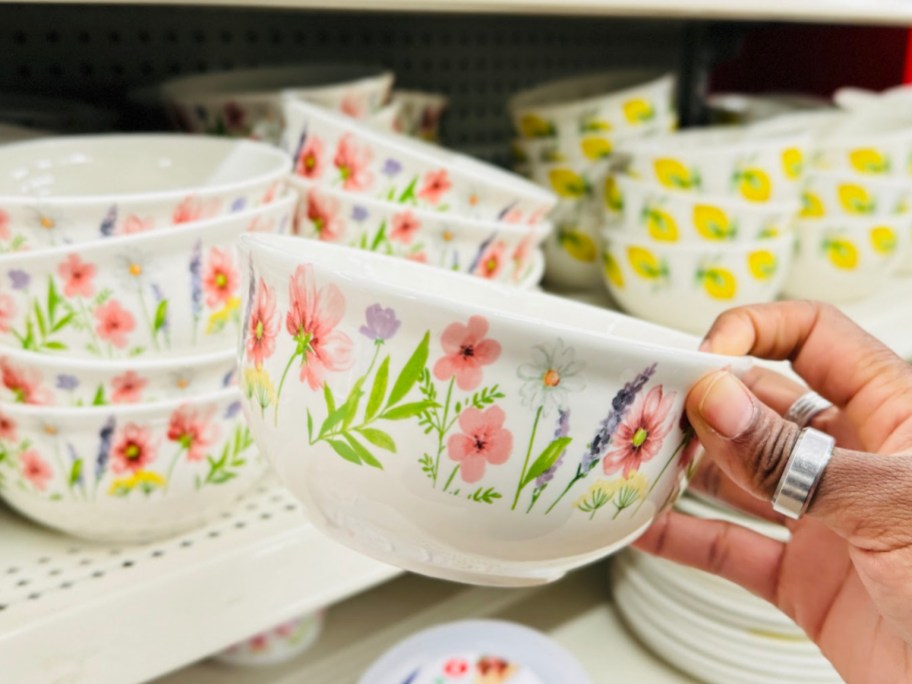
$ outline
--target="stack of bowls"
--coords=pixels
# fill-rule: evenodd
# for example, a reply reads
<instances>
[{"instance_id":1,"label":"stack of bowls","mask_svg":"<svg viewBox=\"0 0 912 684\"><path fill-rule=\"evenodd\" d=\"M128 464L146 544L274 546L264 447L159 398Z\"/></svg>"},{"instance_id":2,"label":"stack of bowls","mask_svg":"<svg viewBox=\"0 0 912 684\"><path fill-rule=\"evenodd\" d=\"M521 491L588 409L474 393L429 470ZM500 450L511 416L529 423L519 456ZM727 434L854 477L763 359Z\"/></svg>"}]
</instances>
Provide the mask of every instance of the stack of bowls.
<instances>
[{"instance_id":1,"label":"stack of bowls","mask_svg":"<svg viewBox=\"0 0 912 684\"><path fill-rule=\"evenodd\" d=\"M793 255L793 223L798 210L804 160L809 142L806 136L752 136L748 129L718 129L710 128L628 143L621 149L623 171L606 182L606 211L614 225L604 233L603 278L615 301L627 311L650 320L692 332L703 333L719 313L732 306L774 300L781 291Z\"/></svg>"},{"instance_id":2,"label":"stack of bowls","mask_svg":"<svg viewBox=\"0 0 912 684\"><path fill-rule=\"evenodd\" d=\"M273 666L296 658L312 648L319 640L323 627L325 617L324 610L301 616L278 625L235 644L213 656L211 659L224 665L240 667L250 667Z\"/></svg>"},{"instance_id":3,"label":"stack of bowls","mask_svg":"<svg viewBox=\"0 0 912 684\"><path fill-rule=\"evenodd\" d=\"M293 185L301 195L296 225L301 236L407 259L494 280L530 287L540 280L545 263L539 247L552 228L544 219L556 198L534 184L489 165L395 133L386 133L315 105L290 98L286 100L287 141L294 160Z\"/></svg>"},{"instance_id":4,"label":"stack of bowls","mask_svg":"<svg viewBox=\"0 0 912 684\"><path fill-rule=\"evenodd\" d=\"M52 138L0 147L0 237L4 250L0 262L0 496L25 515L60 530L96 540L140 541L188 529L221 513L260 478L263 469L240 411L240 392L235 385L235 347L242 315L240 262L234 244L244 231L287 232L297 198L285 188L290 162L283 152L259 143L166 135Z\"/></svg>"},{"instance_id":5,"label":"stack of bowls","mask_svg":"<svg viewBox=\"0 0 912 684\"><path fill-rule=\"evenodd\" d=\"M561 199L552 216L556 230L545 246L547 283L558 287L584 289L597 284L600 278L597 264L604 218L601 207L604 199L604 185L615 148L623 141L662 133L675 127L676 119L672 104L674 79L645 72L611 72L552 82L518 93L508 104L518 137L513 144L517 171L557 193Z\"/></svg>"}]
</instances>

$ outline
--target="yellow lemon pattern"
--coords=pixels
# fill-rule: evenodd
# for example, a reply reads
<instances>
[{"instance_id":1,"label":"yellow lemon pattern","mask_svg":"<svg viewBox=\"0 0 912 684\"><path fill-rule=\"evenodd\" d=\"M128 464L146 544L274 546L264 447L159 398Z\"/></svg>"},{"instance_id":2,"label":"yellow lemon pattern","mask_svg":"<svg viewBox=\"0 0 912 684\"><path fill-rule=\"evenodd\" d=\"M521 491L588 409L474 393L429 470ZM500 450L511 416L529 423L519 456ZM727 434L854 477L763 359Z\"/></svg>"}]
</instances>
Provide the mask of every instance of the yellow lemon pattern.
<instances>
[{"instance_id":1,"label":"yellow lemon pattern","mask_svg":"<svg viewBox=\"0 0 912 684\"><path fill-rule=\"evenodd\" d=\"M528 114L521 117L519 127L522 137L527 138L553 137L556 133L554 125L550 122L533 114Z\"/></svg>"},{"instance_id":2,"label":"yellow lemon pattern","mask_svg":"<svg viewBox=\"0 0 912 684\"><path fill-rule=\"evenodd\" d=\"M874 148L857 148L849 151L849 161L852 167L859 172L869 174L884 174L890 172L890 164L889 157L884 154L879 150Z\"/></svg>"},{"instance_id":3,"label":"yellow lemon pattern","mask_svg":"<svg viewBox=\"0 0 912 684\"><path fill-rule=\"evenodd\" d=\"M771 191L771 183L769 177L766 172L759 168L755 167L745 167L736 172L734 178L741 196L750 201L757 202L766 202L770 199Z\"/></svg>"},{"instance_id":4,"label":"yellow lemon pattern","mask_svg":"<svg viewBox=\"0 0 912 684\"><path fill-rule=\"evenodd\" d=\"M842 237L834 236L823 239L822 247L831 263L837 268L844 270L853 270L857 267L858 261L858 249L851 241Z\"/></svg>"},{"instance_id":5,"label":"yellow lemon pattern","mask_svg":"<svg viewBox=\"0 0 912 684\"><path fill-rule=\"evenodd\" d=\"M651 251L646 248L634 246L627 247L627 257L635 273L646 280L659 281L667 277L668 273L667 264L655 256Z\"/></svg>"},{"instance_id":6,"label":"yellow lemon pattern","mask_svg":"<svg viewBox=\"0 0 912 684\"><path fill-rule=\"evenodd\" d=\"M843 183L838 186L837 192L840 203L844 210L849 214L871 214L875 212L876 208L875 203L873 199L865 188L859 185L852 183Z\"/></svg>"},{"instance_id":7,"label":"yellow lemon pattern","mask_svg":"<svg viewBox=\"0 0 912 684\"><path fill-rule=\"evenodd\" d=\"M598 249L593 239L585 233L573 228L560 229L558 236L558 241L562 248L575 260L587 263L592 263L596 261Z\"/></svg>"},{"instance_id":8,"label":"yellow lemon pattern","mask_svg":"<svg viewBox=\"0 0 912 684\"><path fill-rule=\"evenodd\" d=\"M625 102L622 107L625 118L629 124L639 124L646 123L654 119L655 115L655 110L651 103L644 99L640 98L635 98Z\"/></svg>"},{"instance_id":9,"label":"yellow lemon pattern","mask_svg":"<svg viewBox=\"0 0 912 684\"><path fill-rule=\"evenodd\" d=\"M885 226L878 226L870 230L870 238L873 249L880 255L889 255L896 251L897 245L897 236L895 232L892 228Z\"/></svg>"},{"instance_id":10,"label":"yellow lemon pattern","mask_svg":"<svg viewBox=\"0 0 912 684\"><path fill-rule=\"evenodd\" d=\"M737 232L736 226L722 209L711 205L696 204L693 211L693 222L698 232L704 239L716 241L735 239Z\"/></svg>"},{"instance_id":11,"label":"yellow lemon pattern","mask_svg":"<svg viewBox=\"0 0 912 684\"><path fill-rule=\"evenodd\" d=\"M588 185L584 178L572 170L565 168L552 169L549 173L549 180L553 189L560 197L576 199L586 196Z\"/></svg>"},{"instance_id":12,"label":"yellow lemon pattern","mask_svg":"<svg viewBox=\"0 0 912 684\"><path fill-rule=\"evenodd\" d=\"M751 252L748 256L748 264L749 270L753 277L762 281L767 280L775 275L777 270L777 260L774 254L767 250L759 250Z\"/></svg>"},{"instance_id":13,"label":"yellow lemon pattern","mask_svg":"<svg viewBox=\"0 0 912 684\"><path fill-rule=\"evenodd\" d=\"M598 160L609 156L612 152L613 147L611 141L607 138L595 136L582 138L580 147L584 155L587 159Z\"/></svg>"},{"instance_id":14,"label":"yellow lemon pattern","mask_svg":"<svg viewBox=\"0 0 912 684\"><path fill-rule=\"evenodd\" d=\"M791 180L797 180L802 175L804 168L804 159L802 151L798 148L792 147L784 150L782 154L782 160L784 175Z\"/></svg>"},{"instance_id":15,"label":"yellow lemon pattern","mask_svg":"<svg viewBox=\"0 0 912 684\"><path fill-rule=\"evenodd\" d=\"M677 160L669 158L660 158L655 160L654 165L654 169L656 178L664 187L672 189L694 189L699 187L699 176L688 169L684 164Z\"/></svg>"},{"instance_id":16,"label":"yellow lemon pattern","mask_svg":"<svg viewBox=\"0 0 912 684\"><path fill-rule=\"evenodd\" d=\"M643 218L649 234L652 239L663 242L676 242L678 239L678 227L673 217L664 210L654 207L647 207L643 211Z\"/></svg>"},{"instance_id":17,"label":"yellow lemon pattern","mask_svg":"<svg viewBox=\"0 0 912 684\"><path fill-rule=\"evenodd\" d=\"M806 217L817 218L825 216L826 211L823 203L819 196L809 191L802 192L802 208L799 216Z\"/></svg>"},{"instance_id":18,"label":"yellow lemon pattern","mask_svg":"<svg viewBox=\"0 0 912 684\"><path fill-rule=\"evenodd\" d=\"M722 300L729 300L735 297L737 290L737 282L735 276L728 270L724 268L716 266L701 268L697 273L697 279L702 285L707 294L713 299Z\"/></svg>"},{"instance_id":19,"label":"yellow lemon pattern","mask_svg":"<svg viewBox=\"0 0 912 684\"><path fill-rule=\"evenodd\" d=\"M610 253L606 252L603 256L603 271L605 276L609 282L618 288L624 288L624 279L619 265L615 259Z\"/></svg>"},{"instance_id":20,"label":"yellow lemon pattern","mask_svg":"<svg viewBox=\"0 0 912 684\"><path fill-rule=\"evenodd\" d=\"M615 212L619 212L623 210L624 202L623 196L613 175L609 175L605 180L604 191L604 200L606 208Z\"/></svg>"}]
</instances>

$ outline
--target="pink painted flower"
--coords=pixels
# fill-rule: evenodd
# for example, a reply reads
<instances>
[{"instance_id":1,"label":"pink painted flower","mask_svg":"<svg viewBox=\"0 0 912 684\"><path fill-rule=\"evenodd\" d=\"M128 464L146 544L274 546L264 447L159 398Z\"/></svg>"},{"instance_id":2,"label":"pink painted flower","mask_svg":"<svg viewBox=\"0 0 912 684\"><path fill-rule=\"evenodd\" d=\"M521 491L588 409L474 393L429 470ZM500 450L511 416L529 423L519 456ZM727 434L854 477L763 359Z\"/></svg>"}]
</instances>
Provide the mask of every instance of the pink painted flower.
<instances>
[{"instance_id":1,"label":"pink painted flower","mask_svg":"<svg viewBox=\"0 0 912 684\"><path fill-rule=\"evenodd\" d=\"M148 231L154 227L154 219L148 218L144 219L134 214L130 214L125 219L119 228L118 234L127 235L139 233Z\"/></svg>"},{"instance_id":2,"label":"pink painted flower","mask_svg":"<svg viewBox=\"0 0 912 684\"><path fill-rule=\"evenodd\" d=\"M500 220L504 223L511 224L517 224L522 221L523 215L522 211L518 208L512 207L504 213Z\"/></svg>"},{"instance_id":3,"label":"pink painted flower","mask_svg":"<svg viewBox=\"0 0 912 684\"><path fill-rule=\"evenodd\" d=\"M313 135L308 135L305 143L299 154L295 167L295 174L310 179L316 179L322 176L324 168L324 144L320 139Z\"/></svg>"},{"instance_id":4,"label":"pink painted flower","mask_svg":"<svg viewBox=\"0 0 912 684\"><path fill-rule=\"evenodd\" d=\"M449 457L460 464L460 475L465 482L472 483L479 481L483 476L487 464L498 465L505 463L512 453L513 441L512 433L503 427L505 413L499 406L493 406L483 411L473 407L463 410L458 420L462 433L450 435L447 444Z\"/></svg>"},{"instance_id":5,"label":"pink painted flower","mask_svg":"<svg viewBox=\"0 0 912 684\"><path fill-rule=\"evenodd\" d=\"M53 475L52 470L48 462L41 457L33 448L21 454L20 459L20 467L22 475L37 491L44 491Z\"/></svg>"},{"instance_id":6,"label":"pink painted flower","mask_svg":"<svg viewBox=\"0 0 912 684\"><path fill-rule=\"evenodd\" d=\"M135 317L116 300L112 299L95 309L94 314L96 321L95 330L99 338L121 349L127 345L127 335L136 328Z\"/></svg>"},{"instance_id":7,"label":"pink painted flower","mask_svg":"<svg viewBox=\"0 0 912 684\"><path fill-rule=\"evenodd\" d=\"M499 276L503 270L507 261L506 253L506 244L502 241L498 240L487 246L479 258L473 272L473 274L486 279L493 279Z\"/></svg>"},{"instance_id":8,"label":"pink painted flower","mask_svg":"<svg viewBox=\"0 0 912 684\"><path fill-rule=\"evenodd\" d=\"M112 457L112 469L115 473L120 474L129 472L134 473L144 468L155 459L157 450L147 429L134 423L127 423L115 437L111 451Z\"/></svg>"},{"instance_id":9,"label":"pink painted flower","mask_svg":"<svg viewBox=\"0 0 912 684\"><path fill-rule=\"evenodd\" d=\"M667 419L673 407L676 392L665 393L661 385L652 389L645 395L639 397L627 416L615 432L610 450L606 454L603 460L603 468L606 475L622 470L623 476L627 477L639 469L641 465L655 457L661 449L664 439L672 428Z\"/></svg>"},{"instance_id":10,"label":"pink painted flower","mask_svg":"<svg viewBox=\"0 0 912 684\"><path fill-rule=\"evenodd\" d=\"M275 341L278 333L279 323L276 313L276 304L275 293L261 277L258 283L253 306L250 314L246 347L246 353L256 367L261 367L265 359L270 357L275 352Z\"/></svg>"},{"instance_id":11,"label":"pink painted flower","mask_svg":"<svg viewBox=\"0 0 912 684\"><path fill-rule=\"evenodd\" d=\"M356 192L365 191L373 182L373 176L369 169L369 165L373 155L371 148L366 145L360 145L351 133L345 133L339 141L334 160L334 164L340 173L344 189Z\"/></svg>"},{"instance_id":12,"label":"pink painted flower","mask_svg":"<svg viewBox=\"0 0 912 684\"><path fill-rule=\"evenodd\" d=\"M545 218L549 214L550 209L546 208L541 208L534 211L528 216L526 220L526 224L532 226L538 226Z\"/></svg>"},{"instance_id":13,"label":"pink painted flower","mask_svg":"<svg viewBox=\"0 0 912 684\"><path fill-rule=\"evenodd\" d=\"M213 420L215 408L211 407L204 410L198 409L188 404L181 406L172 413L169 422L167 437L170 441L176 442L187 451L187 458L191 461L199 461L205 458L207 449L215 442L218 436L218 425Z\"/></svg>"},{"instance_id":14,"label":"pink painted flower","mask_svg":"<svg viewBox=\"0 0 912 684\"><path fill-rule=\"evenodd\" d=\"M78 254L73 253L67 256L57 267L57 272L64 281L63 292L66 297L91 297L94 293L94 286L93 279L96 273L96 268L93 264L82 261Z\"/></svg>"},{"instance_id":15,"label":"pink painted flower","mask_svg":"<svg viewBox=\"0 0 912 684\"><path fill-rule=\"evenodd\" d=\"M28 370L14 367L6 358L0 360L0 380L5 388L13 394L15 402L24 404L39 405L48 404L51 398L49 391L41 386L41 373L35 369Z\"/></svg>"},{"instance_id":16,"label":"pink painted flower","mask_svg":"<svg viewBox=\"0 0 912 684\"><path fill-rule=\"evenodd\" d=\"M17 433L17 427L15 422L10 418L1 412L0 413L0 441L14 443L18 440Z\"/></svg>"},{"instance_id":17,"label":"pink painted flower","mask_svg":"<svg viewBox=\"0 0 912 684\"><path fill-rule=\"evenodd\" d=\"M0 239L4 240L8 240L10 237L9 223L10 223L9 217L7 213L0 208Z\"/></svg>"},{"instance_id":18,"label":"pink painted flower","mask_svg":"<svg viewBox=\"0 0 912 684\"><path fill-rule=\"evenodd\" d=\"M390 240L397 241L403 244L410 244L416 233L421 229L421 224L417 217L411 211L407 210L394 215L391 220L391 230L389 236Z\"/></svg>"},{"instance_id":19,"label":"pink painted flower","mask_svg":"<svg viewBox=\"0 0 912 684\"><path fill-rule=\"evenodd\" d=\"M340 108L342 113L352 118L361 119L365 117L366 111L364 97L360 96L356 93L349 93L343 98Z\"/></svg>"},{"instance_id":20,"label":"pink painted flower","mask_svg":"<svg viewBox=\"0 0 912 684\"><path fill-rule=\"evenodd\" d=\"M307 197L306 217L321 241L336 242L342 238L345 226L341 217L339 201L327 195L322 195L315 190L309 190Z\"/></svg>"},{"instance_id":21,"label":"pink painted flower","mask_svg":"<svg viewBox=\"0 0 912 684\"><path fill-rule=\"evenodd\" d=\"M204 273L203 284L206 295L206 305L211 308L224 306L235 293L238 286L238 273L229 250L216 247L212 247L209 251Z\"/></svg>"},{"instance_id":22,"label":"pink painted flower","mask_svg":"<svg viewBox=\"0 0 912 684\"><path fill-rule=\"evenodd\" d=\"M442 196L452 188L452 183L446 170L441 168L440 170L431 171L425 174L422 185L418 193L419 198L432 204L437 204L440 200Z\"/></svg>"},{"instance_id":23,"label":"pink painted flower","mask_svg":"<svg viewBox=\"0 0 912 684\"><path fill-rule=\"evenodd\" d=\"M426 253L422 251L406 255L406 259L415 262L424 264L428 264L428 258Z\"/></svg>"},{"instance_id":24,"label":"pink painted flower","mask_svg":"<svg viewBox=\"0 0 912 684\"><path fill-rule=\"evenodd\" d=\"M482 382L482 367L494 363L501 355L501 346L499 342L484 338L490 325L483 316L471 316L467 325L452 323L446 328L441 336L441 344L445 353L434 365L434 374L440 380L447 380L455 375L457 387L464 391L472 391Z\"/></svg>"},{"instance_id":25,"label":"pink painted flower","mask_svg":"<svg viewBox=\"0 0 912 684\"><path fill-rule=\"evenodd\" d=\"M325 373L348 369L354 364L352 340L344 333L335 328L344 316L345 302L342 292L333 283L317 289L312 266L308 264L297 267L289 282L290 307L286 319L287 332L297 341L298 352L303 358L300 368L300 381L306 381L311 389L316 390L323 386Z\"/></svg>"},{"instance_id":26,"label":"pink painted flower","mask_svg":"<svg viewBox=\"0 0 912 684\"><path fill-rule=\"evenodd\" d=\"M172 217L173 224L180 224L202 220L213 217L218 213L219 205L219 199L213 198L205 201L195 195L190 195L183 199L174 210Z\"/></svg>"},{"instance_id":27,"label":"pink painted flower","mask_svg":"<svg viewBox=\"0 0 912 684\"><path fill-rule=\"evenodd\" d=\"M11 328L12 320L14 317L16 312L15 301L11 296L4 293L0 293L0 332L8 332Z\"/></svg>"},{"instance_id":28,"label":"pink painted flower","mask_svg":"<svg viewBox=\"0 0 912 684\"><path fill-rule=\"evenodd\" d=\"M130 369L121 375L114 377L111 381L112 387L111 402L116 404L129 403L135 403L141 400L141 394L149 381Z\"/></svg>"}]
</instances>

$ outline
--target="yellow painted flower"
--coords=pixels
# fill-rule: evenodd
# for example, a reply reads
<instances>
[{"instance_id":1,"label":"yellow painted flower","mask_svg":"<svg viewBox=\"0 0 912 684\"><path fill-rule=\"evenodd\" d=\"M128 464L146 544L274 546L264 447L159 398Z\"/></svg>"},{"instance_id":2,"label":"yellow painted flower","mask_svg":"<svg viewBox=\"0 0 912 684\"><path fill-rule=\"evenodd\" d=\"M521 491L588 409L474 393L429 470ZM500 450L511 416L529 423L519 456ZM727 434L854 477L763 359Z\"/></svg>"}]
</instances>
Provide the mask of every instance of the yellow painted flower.
<instances>
[{"instance_id":1,"label":"yellow painted flower","mask_svg":"<svg viewBox=\"0 0 912 684\"><path fill-rule=\"evenodd\" d=\"M575 506L584 510L594 496L596 500L610 501L616 493L621 482L618 478L611 480L598 480L593 483L583 495L578 498Z\"/></svg>"},{"instance_id":2,"label":"yellow painted flower","mask_svg":"<svg viewBox=\"0 0 912 684\"><path fill-rule=\"evenodd\" d=\"M618 288L624 288L624 279L618 263L610 253L605 252L603 256L603 271L605 276L611 284Z\"/></svg>"},{"instance_id":3,"label":"yellow painted flower","mask_svg":"<svg viewBox=\"0 0 912 684\"><path fill-rule=\"evenodd\" d=\"M604 187L604 200L606 208L615 212L622 212L624 204L624 199L619 187L613 175L607 175Z\"/></svg>"},{"instance_id":4,"label":"yellow painted flower","mask_svg":"<svg viewBox=\"0 0 912 684\"><path fill-rule=\"evenodd\" d=\"M655 256L651 251L646 248L634 246L627 247L627 258L635 272L641 277L648 280L659 281L668 275L667 264Z\"/></svg>"},{"instance_id":5,"label":"yellow painted flower","mask_svg":"<svg viewBox=\"0 0 912 684\"><path fill-rule=\"evenodd\" d=\"M737 233L737 225L731 221L725 211L715 206L703 204L695 204L693 212L693 221L698 233L706 240L727 240L734 239Z\"/></svg>"},{"instance_id":6,"label":"yellow painted flower","mask_svg":"<svg viewBox=\"0 0 912 684\"><path fill-rule=\"evenodd\" d=\"M875 148L857 148L849 151L849 162L854 169L859 172L869 174L884 174L889 172L890 168L890 162L889 157L879 150Z\"/></svg>"},{"instance_id":7,"label":"yellow painted flower","mask_svg":"<svg viewBox=\"0 0 912 684\"><path fill-rule=\"evenodd\" d=\"M837 191L838 197L841 205L846 212L850 214L869 214L874 213L876 206L873 199L865 188L854 183L843 183L838 186Z\"/></svg>"},{"instance_id":8,"label":"yellow painted flower","mask_svg":"<svg viewBox=\"0 0 912 684\"><path fill-rule=\"evenodd\" d=\"M147 494L156 488L160 488L165 485L166 481L164 477L154 472L144 470L140 470L127 477L115 479L108 488L108 494L114 496L124 496L128 494L137 487L141 487Z\"/></svg>"},{"instance_id":9,"label":"yellow painted flower","mask_svg":"<svg viewBox=\"0 0 912 684\"><path fill-rule=\"evenodd\" d=\"M814 193L805 190L802 194L802 208L800 214L801 217L817 218L825 216L826 212L824 205L819 196Z\"/></svg>"},{"instance_id":10,"label":"yellow painted flower","mask_svg":"<svg viewBox=\"0 0 912 684\"><path fill-rule=\"evenodd\" d=\"M660 183L665 187L672 189L693 189L699 187L699 177L679 161L671 158L660 158L655 160L654 165L655 176Z\"/></svg>"},{"instance_id":11,"label":"yellow painted flower","mask_svg":"<svg viewBox=\"0 0 912 684\"><path fill-rule=\"evenodd\" d=\"M896 251L897 243L897 236L895 232L892 228L885 226L878 226L870 230L870 238L873 248L878 254L885 255L889 255Z\"/></svg>"},{"instance_id":12,"label":"yellow painted flower","mask_svg":"<svg viewBox=\"0 0 912 684\"><path fill-rule=\"evenodd\" d=\"M856 246L849 240L845 238L836 236L832 236L824 239L822 247L831 263L836 267L842 270L853 270L857 267L858 261L858 251Z\"/></svg>"},{"instance_id":13,"label":"yellow painted flower","mask_svg":"<svg viewBox=\"0 0 912 684\"><path fill-rule=\"evenodd\" d=\"M590 236L583 232L572 228L568 229L560 229L558 236L558 241L562 248L573 258L579 261L588 263L592 263L596 261L598 249L596 244Z\"/></svg>"},{"instance_id":14,"label":"yellow painted flower","mask_svg":"<svg viewBox=\"0 0 912 684\"><path fill-rule=\"evenodd\" d=\"M771 193L771 183L769 177L766 172L759 168L750 166L740 169L735 175L735 181L738 185L738 189L742 197L750 201L757 202L765 202L769 200Z\"/></svg>"},{"instance_id":15,"label":"yellow painted flower","mask_svg":"<svg viewBox=\"0 0 912 684\"><path fill-rule=\"evenodd\" d=\"M701 268L697 273L697 278L704 288L708 295L714 299L723 300L729 300L735 297L737 290L737 281L734 275L728 270L724 268L716 266Z\"/></svg>"},{"instance_id":16,"label":"yellow painted flower","mask_svg":"<svg viewBox=\"0 0 912 684\"><path fill-rule=\"evenodd\" d=\"M598 136L590 136L581 139L581 150L586 158L594 160L602 159L611 155L613 148L611 140Z\"/></svg>"},{"instance_id":17,"label":"yellow painted flower","mask_svg":"<svg viewBox=\"0 0 912 684\"><path fill-rule=\"evenodd\" d=\"M519 124L520 132L521 136L525 138L537 138L554 136L556 132L552 123L536 115L528 114L521 117Z\"/></svg>"},{"instance_id":18,"label":"yellow painted flower","mask_svg":"<svg viewBox=\"0 0 912 684\"><path fill-rule=\"evenodd\" d=\"M210 315L205 330L206 334L213 334L223 329L226 324L230 321L233 314L239 310L240 304L240 299L234 295L228 299L224 306Z\"/></svg>"},{"instance_id":19,"label":"yellow painted flower","mask_svg":"<svg viewBox=\"0 0 912 684\"><path fill-rule=\"evenodd\" d=\"M563 168L552 169L549 173L549 180L553 189L560 197L567 198L577 199L585 196L587 191L587 184L585 179L571 169Z\"/></svg>"},{"instance_id":20,"label":"yellow painted flower","mask_svg":"<svg viewBox=\"0 0 912 684\"><path fill-rule=\"evenodd\" d=\"M783 151L782 156L783 170L787 178L792 180L796 180L802 175L804 168L804 159L802 151L798 148L792 147Z\"/></svg>"},{"instance_id":21,"label":"yellow painted flower","mask_svg":"<svg viewBox=\"0 0 912 684\"><path fill-rule=\"evenodd\" d=\"M639 499L644 498L648 490L649 484L649 480L645 475L638 471L634 471L617 482L617 493L619 499L624 499L628 506L629 505Z\"/></svg>"},{"instance_id":22,"label":"yellow painted flower","mask_svg":"<svg viewBox=\"0 0 912 684\"><path fill-rule=\"evenodd\" d=\"M635 125L646 123L653 120L655 116L655 110L652 104L648 101L642 98L637 98L626 101L622 106L623 112L627 122Z\"/></svg>"},{"instance_id":23,"label":"yellow painted flower","mask_svg":"<svg viewBox=\"0 0 912 684\"><path fill-rule=\"evenodd\" d=\"M758 280L767 280L775 275L777 268L777 260L774 254L767 250L758 250L751 252L748 256L748 263L749 269L754 278Z\"/></svg>"},{"instance_id":24,"label":"yellow painted flower","mask_svg":"<svg viewBox=\"0 0 912 684\"><path fill-rule=\"evenodd\" d=\"M263 410L274 403L276 398L276 393L274 385L269 375L264 369L251 366L244 368L242 388L248 398L255 398L262 411Z\"/></svg>"},{"instance_id":25,"label":"yellow painted flower","mask_svg":"<svg viewBox=\"0 0 912 684\"><path fill-rule=\"evenodd\" d=\"M652 239L662 242L676 242L679 236L677 224L672 216L667 212L659 208L648 206L643 210L643 217L649 234Z\"/></svg>"}]
</instances>

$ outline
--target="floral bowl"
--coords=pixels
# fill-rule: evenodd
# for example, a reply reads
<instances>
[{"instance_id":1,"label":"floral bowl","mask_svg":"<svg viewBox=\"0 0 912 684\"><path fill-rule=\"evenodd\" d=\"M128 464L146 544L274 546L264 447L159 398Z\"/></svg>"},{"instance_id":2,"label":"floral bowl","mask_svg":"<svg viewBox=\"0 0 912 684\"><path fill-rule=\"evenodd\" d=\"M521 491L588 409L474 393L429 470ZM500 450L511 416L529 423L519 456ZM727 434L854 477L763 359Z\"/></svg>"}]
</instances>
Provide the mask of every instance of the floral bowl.
<instances>
[{"instance_id":1,"label":"floral bowl","mask_svg":"<svg viewBox=\"0 0 912 684\"><path fill-rule=\"evenodd\" d=\"M673 244L654 241L613 229L605 232L605 248L602 264L604 281L616 302L627 312L651 321L696 334L704 334L718 315L730 307L752 303L773 301L780 292L792 262L794 235L753 242L725 243Z\"/></svg>"},{"instance_id":2,"label":"floral bowl","mask_svg":"<svg viewBox=\"0 0 912 684\"><path fill-rule=\"evenodd\" d=\"M572 136L588 133L620 131L653 125L658 121L666 121L673 116L674 78L668 75L657 78L655 72L635 71L617 71L589 75L546 83L518 93L509 101L508 106L514 127L521 138L527 139Z\"/></svg>"},{"instance_id":3,"label":"floral bowl","mask_svg":"<svg viewBox=\"0 0 912 684\"><path fill-rule=\"evenodd\" d=\"M731 197L683 192L669 189L622 175L617 175L607 179L605 191L605 205L609 219L614 218L620 230L637 239L663 243L750 242L768 239L792 232L792 226L799 209L798 200L757 204Z\"/></svg>"},{"instance_id":4,"label":"floral bowl","mask_svg":"<svg viewBox=\"0 0 912 684\"><path fill-rule=\"evenodd\" d=\"M141 542L170 535L198 526L222 513L261 478L265 471L241 412L237 387L213 393L162 403L69 408L5 404L0 407L0 498L24 515L48 526L85 539L112 542Z\"/></svg>"},{"instance_id":5,"label":"floral bowl","mask_svg":"<svg viewBox=\"0 0 912 684\"><path fill-rule=\"evenodd\" d=\"M162 359L127 359L123 360L83 359L50 355L6 347L0 349L0 402L55 406L93 406L164 401L212 392L236 384L236 355L232 350Z\"/></svg>"},{"instance_id":6,"label":"floral bowl","mask_svg":"<svg viewBox=\"0 0 912 684\"><path fill-rule=\"evenodd\" d=\"M422 265L314 241L248 235L241 239L252 294L245 313L241 355L246 414L258 446L293 493L302 501L313 524L340 542L373 557L420 573L465 582L508 586L548 582L581 565L604 556L637 538L677 493L695 447L681 419L686 389L704 373L733 363L739 369L747 361L696 353L697 339L601 309L460 274L441 272L430 278Z\"/></svg>"},{"instance_id":7,"label":"floral bowl","mask_svg":"<svg viewBox=\"0 0 912 684\"><path fill-rule=\"evenodd\" d=\"M0 147L0 251L14 251L50 245L78 243L204 220L267 204L281 194L291 164L284 153L264 144L180 135L111 135L42 139Z\"/></svg>"},{"instance_id":8,"label":"floral bowl","mask_svg":"<svg viewBox=\"0 0 912 684\"><path fill-rule=\"evenodd\" d=\"M761 134L750 128L712 127L629 141L617 150L628 174L646 181L656 182L669 189L731 196L758 203L798 199L811 141L810 134Z\"/></svg>"},{"instance_id":9,"label":"floral bowl","mask_svg":"<svg viewBox=\"0 0 912 684\"><path fill-rule=\"evenodd\" d=\"M413 260L490 279L514 282L521 282L532 270L534 253L552 230L549 223L530 226L478 221L452 214L413 209L396 204L326 188L304 178L294 177L290 183L300 194L296 222L296 233L303 236Z\"/></svg>"},{"instance_id":10,"label":"floral bowl","mask_svg":"<svg viewBox=\"0 0 912 684\"><path fill-rule=\"evenodd\" d=\"M0 256L0 346L66 356L117 359L161 357L222 350L234 343L240 320L240 280L235 243L244 231L288 232L297 197L291 192L267 206L184 226L164 232L157 231L89 243Z\"/></svg>"},{"instance_id":11,"label":"floral bowl","mask_svg":"<svg viewBox=\"0 0 912 684\"><path fill-rule=\"evenodd\" d=\"M200 74L175 79L162 84L161 93L175 126L189 132L261 139L276 143L280 142L282 130L282 90L296 98L307 100L356 118L366 118L388 104L394 75L376 68L353 65L331 65L309 64L303 65L237 70Z\"/></svg>"},{"instance_id":12,"label":"floral bowl","mask_svg":"<svg viewBox=\"0 0 912 684\"><path fill-rule=\"evenodd\" d=\"M820 218L826 216L866 216L904 213L912 209L912 184L905 180L897 178L863 176L846 172L835 172L813 171L806 178L802 193L802 207L801 216L807 218Z\"/></svg>"},{"instance_id":13,"label":"floral bowl","mask_svg":"<svg viewBox=\"0 0 912 684\"><path fill-rule=\"evenodd\" d=\"M285 111L287 126L285 144L294 161L294 173L310 180L355 194L364 195L418 208L454 213L477 219L534 225L542 221L556 200L550 193L512 174L476 160L400 134L380 132L367 125L308 103L287 100Z\"/></svg>"},{"instance_id":14,"label":"floral bowl","mask_svg":"<svg viewBox=\"0 0 912 684\"><path fill-rule=\"evenodd\" d=\"M796 227L798 242L793 266L784 286L785 294L793 298L811 298L836 303L840 303L869 297L885 287L890 277L906 265L912 252L912 214L887 216L832 217L800 220Z\"/></svg>"},{"instance_id":15,"label":"floral bowl","mask_svg":"<svg viewBox=\"0 0 912 684\"><path fill-rule=\"evenodd\" d=\"M433 142L439 138L440 124L449 102L447 96L440 94L406 90L394 90L392 101L399 104L399 113L397 121L396 130L406 135Z\"/></svg>"},{"instance_id":16,"label":"floral bowl","mask_svg":"<svg viewBox=\"0 0 912 684\"><path fill-rule=\"evenodd\" d=\"M236 644L213 656L213 660L226 665L245 667L270 666L289 661L304 653L316 644L322 631L325 614L321 611L302 616L293 620L288 621Z\"/></svg>"}]
</instances>

